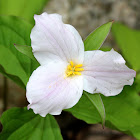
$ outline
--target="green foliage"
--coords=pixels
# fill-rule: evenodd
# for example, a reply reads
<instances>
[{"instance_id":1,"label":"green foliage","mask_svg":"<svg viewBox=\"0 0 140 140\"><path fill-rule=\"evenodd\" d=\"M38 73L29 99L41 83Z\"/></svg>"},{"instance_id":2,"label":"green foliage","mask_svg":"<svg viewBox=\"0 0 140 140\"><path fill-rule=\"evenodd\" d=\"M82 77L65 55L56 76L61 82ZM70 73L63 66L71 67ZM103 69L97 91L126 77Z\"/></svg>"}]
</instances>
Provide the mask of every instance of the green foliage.
<instances>
[{"instance_id":1,"label":"green foliage","mask_svg":"<svg viewBox=\"0 0 140 140\"><path fill-rule=\"evenodd\" d=\"M108 115L108 120L112 120L115 125L116 122L116 129L120 130L121 131L125 131L126 133L131 135L137 138L138 139L140 139L140 97L138 94L140 90L140 76L138 72L135 81L135 86L125 89L125 94L123 91L123 94L118 96L120 97L118 101L120 102L120 105L118 105L119 111L121 113L114 113L118 117L110 118ZM139 72L140 68L140 62L139 64L140 56L139 54L140 50L140 39L139 41L140 35L140 31L134 30L127 27L126 26L119 23L115 23L117 24L113 24L112 32L119 47L123 55L132 68ZM110 107L111 110L115 109L115 107L118 108L114 104L115 103L113 99L109 99L113 102L113 107L112 108ZM107 114L109 114L107 111L107 107L106 110ZM110 112L111 115L114 112ZM117 122L116 120L117 118Z\"/></svg>"},{"instance_id":2,"label":"green foliage","mask_svg":"<svg viewBox=\"0 0 140 140\"><path fill-rule=\"evenodd\" d=\"M84 42L85 48L86 51L93 50L98 50L101 46L109 33L110 30L113 22L109 22L101 26L94 31L86 38Z\"/></svg>"},{"instance_id":3,"label":"green foliage","mask_svg":"<svg viewBox=\"0 0 140 140\"><path fill-rule=\"evenodd\" d=\"M85 90L83 94L85 94L82 96L86 96L86 97L91 103L93 107L94 105L97 110L101 118L102 124L104 127L105 119L105 110L104 105L102 101L102 99L100 95L101 94L95 94L93 95L89 93L86 93Z\"/></svg>"},{"instance_id":4,"label":"green foliage","mask_svg":"<svg viewBox=\"0 0 140 140\"><path fill-rule=\"evenodd\" d=\"M45 5L48 0L0 0L0 15L10 15L19 16L33 23L34 23L34 22L33 18L34 14L39 14Z\"/></svg>"},{"instance_id":5,"label":"green foliage","mask_svg":"<svg viewBox=\"0 0 140 140\"><path fill-rule=\"evenodd\" d=\"M25 87L25 82L23 85L23 81L27 81L28 79L28 78L24 70L21 66L18 60L14 54L10 51L11 50L1 45L0 46L0 65L1 63L0 72L4 73L7 77L11 78L10 79L14 78L13 80L18 83L18 84L24 87ZM15 78L13 77L9 77L11 75L7 75L9 74L14 75L18 77L16 81L15 80ZM7 53L7 57L5 57L6 55ZM21 78L22 80L22 81L20 80ZM22 82L22 85L21 84Z\"/></svg>"},{"instance_id":6,"label":"green foliage","mask_svg":"<svg viewBox=\"0 0 140 140\"><path fill-rule=\"evenodd\" d=\"M62 140L62 138L60 130L58 125L53 116L49 115L46 115L48 116L44 118L38 115L36 115L30 110L28 110L24 108L12 108L5 112L0 119L4 127L2 132L0 136L0 140L39 140L58 140Z\"/></svg>"},{"instance_id":7,"label":"green foliage","mask_svg":"<svg viewBox=\"0 0 140 140\"><path fill-rule=\"evenodd\" d=\"M80 100L75 106L71 108L66 110L67 111L71 112L75 117L84 121L88 123L94 124L98 123L102 123L100 122L102 121L99 113L95 106L98 106L93 104L96 104L92 102L95 102L91 99L93 98L89 99L83 92L83 94ZM90 96L94 98L94 95L92 95Z\"/></svg>"},{"instance_id":8,"label":"green foliage","mask_svg":"<svg viewBox=\"0 0 140 140\"><path fill-rule=\"evenodd\" d=\"M118 129L116 130L122 131L128 134L133 136L138 139L140 139L140 132L139 134L140 128L140 98L138 94L135 89L135 85L132 87L128 87L130 86L125 87L122 93L115 97L113 97L105 98L104 96L103 100L105 105L106 111L106 126L107 126L113 129Z\"/></svg>"},{"instance_id":9,"label":"green foliage","mask_svg":"<svg viewBox=\"0 0 140 140\"><path fill-rule=\"evenodd\" d=\"M19 85L21 87L25 88L25 85L18 76L15 76L11 74L8 74L2 66L1 64L0 67L0 73L2 73L5 77L9 78Z\"/></svg>"},{"instance_id":10,"label":"green foliage","mask_svg":"<svg viewBox=\"0 0 140 140\"><path fill-rule=\"evenodd\" d=\"M140 62L139 64L140 56L140 31L133 30L121 24L117 23L115 24L113 24L112 32L119 47L120 48L123 55L128 62L129 62L133 69L138 70L140 70Z\"/></svg>"},{"instance_id":11,"label":"green foliage","mask_svg":"<svg viewBox=\"0 0 140 140\"><path fill-rule=\"evenodd\" d=\"M122 93L117 96L113 97L106 97L102 96L102 100L103 100L106 111L106 119L105 126L110 127L108 128L116 129L133 136L137 138L138 139L140 139L140 132L139 134L140 126L140 98L137 93L135 89L135 86L131 87L127 86L128 87L125 87ZM85 121L88 123L93 124L101 122L100 118L96 109L92 104L86 97L87 96L82 96L82 97L78 103L72 108L66 111L72 112L71 113L77 118Z\"/></svg>"},{"instance_id":12,"label":"green foliage","mask_svg":"<svg viewBox=\"0 0 140 140\"><path fill-rule=\"evenodd\" d=\"M12 77L9 77L9 74L15 76L26 85L30 75L31 75L32 71L38 67L38 63L37 63L26 56L18 51L15 47L14 44L18 44L30 46L31 43L30 38L30 34L32 27L29 23L21 19L16 17L10 16L4 17L6 16L0 16L0 56L1 58L0 63L3 68L5 72L5 75L11 79L18 84L21 85L21 84L19 81L19 80L12 79ZM2 71L1 69L0 73Z\"/></svg>"},{"instance_id":13,"label":"green foliage","mask_svg":"<svg viewBox=\"0 0 140 140\"><path fill-rule=\"evenodd\" d=\"M100 96L100 94L93 94L95 95L88 93L86 93L85 90L80 100L77 105L72 108L65 110L71 112L74 116L87 122L88 123L92 122L93 123L102 122L103 127L104 126L105 120L105 111L104 106L102 100Z\"/></svg>"},{"instance_id":14,"label":"green foliage","mask_svg":"<svg viewBox=\"0 0 140 140\"><path fill-rule=\"evenodd\" d=\"M27 56L31 59L35 61L36 61L37 64L38 62L34 56L32 51L32 47L31 46L27 46L15 45L16 49L20 52L26 55Z\"/></svg>"}]
</instances>

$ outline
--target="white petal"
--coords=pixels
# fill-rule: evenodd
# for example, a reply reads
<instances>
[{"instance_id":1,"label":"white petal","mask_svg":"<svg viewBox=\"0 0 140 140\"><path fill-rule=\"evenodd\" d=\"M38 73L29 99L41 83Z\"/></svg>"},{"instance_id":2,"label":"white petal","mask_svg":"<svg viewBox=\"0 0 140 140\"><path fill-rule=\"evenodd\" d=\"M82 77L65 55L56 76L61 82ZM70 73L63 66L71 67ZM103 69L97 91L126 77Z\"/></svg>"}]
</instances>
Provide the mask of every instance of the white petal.
<instances>
[{"instance_id":1,"label":"white petal","mask_svg":"<svg viewBox=\"0 0 140 140\"><path fill-rule=\"evenodd\" d=\"M87 51L85 52L84 65L84 73L83 71L84 79L84 90L90 93L101 93L106 96L113 96L119 94L122 90L124 85L132 85L134 78L136 74L134 70L129 69L125 64L125 61L121 55L116 52L112 49L112 50L108 52L104 52L99 50L95 51Z\"/></svg>"},{"instance_id":2,"label":"white petal","mask_svg":"<svg viewBox=\"0 0 140 140\"><path fill-rule=\"evenodd\" d=\"M52 63L47 65L41 66L36 69L31 76L27 85L27 95L26 93L27 99L30 104L28 107L28 108L32 108L35 113L38 114L39 114L44 117L49 113L49 114L56 115L60 114L63 109L65 109L73 107L79 100L82 94L83 90L83 77L81 76L75 76L72 78L67 78L64 76L64 72L65 66L66 65L57 63L57 64Z\"/></svg>"},{"instance_id":3,"label":"white petal","mask_svg":"<svg viewBox=\"0 0 140 140\"><path fill-rule=\"evenodd\" d=\"M65 24L62 22L62 18L60 15L56 14L52 14L43 13L43 14L34 16L35 21L35 25L31 32L31 47L32 45L34 55L36 58L40 63L41 64L45 64L49 62L50 61L56 61L54 62L61 60L68 62L72 61L76 64L83 63L84 55L84 45L82 40L79 34L76 30L75 28L70 25Z\"/></svg>"}]
</instances>

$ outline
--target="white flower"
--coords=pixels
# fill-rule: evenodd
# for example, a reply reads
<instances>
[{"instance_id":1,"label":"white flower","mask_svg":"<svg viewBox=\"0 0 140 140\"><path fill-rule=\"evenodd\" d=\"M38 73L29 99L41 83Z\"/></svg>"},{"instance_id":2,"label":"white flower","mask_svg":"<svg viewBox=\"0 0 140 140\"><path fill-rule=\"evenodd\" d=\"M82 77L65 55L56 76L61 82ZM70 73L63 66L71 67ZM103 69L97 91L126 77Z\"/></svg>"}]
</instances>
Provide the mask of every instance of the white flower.
<instances>
[{"instance_id":1,"label":"white flower","mask_svg":"<svg viewBox=\"0 0 140 140\"><path fill-rule=\"evenodd\" d=\"M57 14L50 14L44 13L41 15L35 15L35 25L31 32L31 43L33 50L34 56L39 62L41 66L36 69L31 76L27 85L27 92L26 96L30 104L29 104L28 108L32 108L35 113L39 114L44 117L48 114L56 115L60 114L62 110L73 107L79 100L84 90L92 94L95 93L101 93L106 96L114 96L118 94L122 91L124 85L132 85L135 75L135 71L131 70L125 65L125 61L122 56L113 50L108 52L104 52L99 50L93 51L84 51L84 44L79 34L73 26L66 24L62 23L62 17Z\"/></svg>"}]
</instances>

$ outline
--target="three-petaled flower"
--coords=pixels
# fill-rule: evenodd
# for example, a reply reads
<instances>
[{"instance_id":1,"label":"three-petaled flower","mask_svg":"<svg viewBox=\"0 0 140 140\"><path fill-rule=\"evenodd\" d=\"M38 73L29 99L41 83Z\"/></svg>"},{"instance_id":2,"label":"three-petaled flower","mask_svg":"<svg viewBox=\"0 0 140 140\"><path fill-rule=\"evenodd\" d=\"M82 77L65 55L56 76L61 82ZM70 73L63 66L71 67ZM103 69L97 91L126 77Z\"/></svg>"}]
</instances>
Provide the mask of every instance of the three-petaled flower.
<instances>
[{"instance_id":1,"label":"three-petaled flower","mask_svg":"<svg viewBox=\"0 0 140 140\"><path fill-rule=\"evenodd\" d=\"M31 32L31 44L35 58L37 59L40 65L32 74L27 85L27 92L26 96L30 104L29 104L28 108L32 108L35 113L39 114L44 117L48 114L56 115L60 114L63 109L67 109L73 107L79 100L84 90L92 94L95 93L101 93L106 96L113 96L119 94L122 90L124 85L132 85L135 75L135 71L130 69L125 65L125 61L122 56L113 50L108 52L104 52L99 50L91 51L84 51L84 44L79 34L73 26L66 24L62 23L62 17L57 14L50 14L44 13L41 15L36 15L34 16L36 24L35 25Z\"/></svg>"}]
</instances>

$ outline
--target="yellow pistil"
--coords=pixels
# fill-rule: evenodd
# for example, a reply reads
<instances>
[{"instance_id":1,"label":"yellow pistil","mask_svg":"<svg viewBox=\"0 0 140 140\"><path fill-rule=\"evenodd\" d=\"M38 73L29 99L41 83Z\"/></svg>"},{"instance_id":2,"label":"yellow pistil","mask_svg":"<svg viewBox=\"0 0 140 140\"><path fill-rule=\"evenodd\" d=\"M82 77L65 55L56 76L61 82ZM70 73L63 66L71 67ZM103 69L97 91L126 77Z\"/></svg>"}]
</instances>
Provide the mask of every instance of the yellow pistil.
<instances>
[{"instance_id":1,"label":"yellow pistil","mask_svg":"<svg viewBox=\"0 0 140 140\"><path fill-rule=\"evenodd\" d=\"M70 63L67 67L66 72L66 77L71 76L77 75L81 75L81 73L84 69L80 67L84 66L82 64L74 65L74 64L71 60Z\"/></svg>"}]
</instances>

